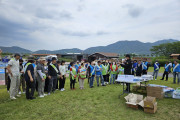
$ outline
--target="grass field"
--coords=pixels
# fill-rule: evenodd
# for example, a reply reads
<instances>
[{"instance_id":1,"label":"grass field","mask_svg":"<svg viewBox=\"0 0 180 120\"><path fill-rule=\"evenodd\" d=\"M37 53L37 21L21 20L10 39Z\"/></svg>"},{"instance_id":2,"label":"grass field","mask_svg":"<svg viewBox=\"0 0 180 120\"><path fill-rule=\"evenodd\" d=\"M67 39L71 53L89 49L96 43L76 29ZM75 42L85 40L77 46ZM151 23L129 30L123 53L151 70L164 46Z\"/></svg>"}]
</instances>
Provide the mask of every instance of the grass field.
<instances>
[{"instance_id":1,"label":"grass field","mask_svg":"<svg viewBox=\"0 0 180 120\"><path fill-rule=\"evenodd\" d=\"M30 101L25 99L25 95L18 99L13 101L9 99L9 95L6 90L5 86L0 86L0 120L22 120L20 119L27 120L128 120L132 119L137 120L141 119L152 120L152 119L157 120L180 120L180 100L175 99L171 99L165 98L161 100L157 100L158 104L158 110L156 114L148 114L143 112L143 109L137 110L132 109L126 107L124 97L125 95L119 98L119 95L122 91L122 86L117 84L113 85L109 85L105 87L97 87L95 83L95 88L89 88L86 79L85 85L85 89L83 90L78 89L79 85L80 84L76 83L76 90L69 90L69 80L67 78L64 92L57 91L53 94L44 98L38 98L34 100ZM169 81L160 81L160 76L157 81L152 81L149 83L165 85L175 88L180 87L180 85L172 84L172 78L169 79ZM37 96L37 93L34 95Z\"/></svg>"}]
</instances>

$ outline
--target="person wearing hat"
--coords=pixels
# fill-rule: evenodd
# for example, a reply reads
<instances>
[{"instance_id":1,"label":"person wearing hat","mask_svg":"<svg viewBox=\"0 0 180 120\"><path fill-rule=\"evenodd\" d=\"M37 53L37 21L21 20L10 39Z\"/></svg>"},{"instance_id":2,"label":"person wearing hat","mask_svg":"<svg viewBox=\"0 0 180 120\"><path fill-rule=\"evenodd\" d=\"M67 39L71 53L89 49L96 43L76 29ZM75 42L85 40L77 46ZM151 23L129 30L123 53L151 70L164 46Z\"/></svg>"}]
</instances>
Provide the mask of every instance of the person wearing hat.
<instances>
[{"instance_id":1,"label":"person wearing hat","mask_svg":"<svg viewBox=\"0 0 180 120\"><path fill-rule=\"evenodd\" d=\"M155 80L157 80L158 73L160 68L160 65L157 60L154 64L154 68L153 77L155 77Z\"/></svg>"},{"instance_id":2,"label":"person wearing hat","mask_svg":"<svg viewBox=\"0 0 180 120\"><path fill-rule=\"evenodd\" d=\"M18 95L18 94L20 83L20 75L19 64L20 54L17 53L13 56L15 57L11 59L8 63L7 69L9 74L10 80L11 78L10 91L10 99L15 100L17 95L17 97L20 97L20 95Z\"/></svg>"},{"instance_id":3,"label":"person wearing hat","mask_svg":"<svg viewBox=\"0 0 180 120\"><path fill-rule=\"evenodd\" d=\"M52 62L49 64L48 69L48 76L49 80L48 91L48 95L52 94L51 93L51 92L55 92L57 84L57 76L63 77L61 76L60 75L59 69L57 65L57 63L56 65L57 60L54 56L52 59Z\"/></svg>"},{"instance_id":4,"label":"person wearing hat","mask_svg":"<svg viewBox=\"0 0 180 120\"><path fill-rule=\"evenodd\" d=\"M124 57L126 57L126 60L122 62L124 63L121 64L122 67L124 67L124 74L127 75L132 75L131 72L132 67L132 63L130 57L130 55L128 54ZM126 87L126 91L130 92L130 84L128 83L126 83L127 89Z\"/></svg>"},{"instance_id":5,"label":"person wearing hat","mask_svg":"<svg viewBox=\"0 0 180 120\"><path fill-rule=\"evenodd\" d=\"M44 93L45 82L46 76L44 65L46 61L45 57L40 57L38 61L40 62L37 64L37 75L38 89L38 94L40 98L42 98L47 95L45 94Z\"/></svg>"},{"instance_id":6,"label":"person wearing hat","mask_svg":"<svg viewBox=\"0 0 180 120\"><path fill-rule=\"evenodd\" d=\"M34 68L32 64L33 62L34 64L34 58L32 57L28 57L28 61L25 65L24 70L25 75L24 75L26 83L26 99L32 100L35 99L34 95L35 87L34 72ZM31 92L28 90L31 89Z\"/></svg>"}]
</instances>

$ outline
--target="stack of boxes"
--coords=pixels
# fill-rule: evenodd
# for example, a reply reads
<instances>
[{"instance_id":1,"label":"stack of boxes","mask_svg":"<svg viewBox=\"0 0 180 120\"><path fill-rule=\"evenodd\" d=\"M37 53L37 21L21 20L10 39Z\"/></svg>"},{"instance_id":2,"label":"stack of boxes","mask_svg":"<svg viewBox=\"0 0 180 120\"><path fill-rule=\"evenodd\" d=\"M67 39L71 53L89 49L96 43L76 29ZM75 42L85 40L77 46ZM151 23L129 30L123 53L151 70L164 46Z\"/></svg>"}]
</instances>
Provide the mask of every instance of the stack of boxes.
<instances>
[{"instance_id":1,"label":"stack of boxes","mask_svg":"<svg viewBox=\"0 0 180 120\"><path fill-rule=\"evenodd\" d=\"M144 112L149 113L155 113L157 110L157 105L156 98L154 97L147 96L144 100Z\"/></svg>"},{"instance_id":2,"label":"stack of boxes","mask_svg":"<svg viewBox=\"0 0 180 120\"><path fill-rule=\"evenodd\" d=\"M147 96L150 96L155 97L159 99L163 99L164 98L164 94L163 89L162 87L157 87L147 86Z\"/></svg>"}]
</instances>

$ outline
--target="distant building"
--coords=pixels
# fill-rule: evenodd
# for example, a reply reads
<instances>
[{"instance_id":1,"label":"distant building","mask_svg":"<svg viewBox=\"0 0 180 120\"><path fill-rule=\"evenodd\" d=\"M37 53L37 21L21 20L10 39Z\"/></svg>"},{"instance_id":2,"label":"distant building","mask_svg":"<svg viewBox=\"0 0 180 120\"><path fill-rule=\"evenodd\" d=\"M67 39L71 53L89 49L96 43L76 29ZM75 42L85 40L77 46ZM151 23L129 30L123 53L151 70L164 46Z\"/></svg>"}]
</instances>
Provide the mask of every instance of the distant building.
<instances>
[{"instance_id":1,"label":"distant building","mask_svg":"<svg viewBox=\"0 0 180 120\"><path fill-rule=\"evenodd\" d=\"M76 61L87 60L88 58L88 54L74 53L68 53L66 54L56 54L58 58L68 58L74 60L72 61Z\"/></svg>"},{"instance_id":2,"label":"distant building","mask_svg":"<svg viewBox=\"0 0 180 120\"><path fill-rule=\"evenodd\" d=\"M104 59L108 59L119 58L119 55L116 53L110 53L96 52L98 53L94 53L88 56L88 61L100 60Z\"/></svg>"},{"instance_id":3,"label":"distant building","mask_svg":"<svg viewBox=\"0 0 180 120\"><path fill-rule=\"evenodd\" d=\"M178 59L178 58L180 55L180 54L172 54L171 53L170 58L174 59Z\"/></svg>"}]
</instances>

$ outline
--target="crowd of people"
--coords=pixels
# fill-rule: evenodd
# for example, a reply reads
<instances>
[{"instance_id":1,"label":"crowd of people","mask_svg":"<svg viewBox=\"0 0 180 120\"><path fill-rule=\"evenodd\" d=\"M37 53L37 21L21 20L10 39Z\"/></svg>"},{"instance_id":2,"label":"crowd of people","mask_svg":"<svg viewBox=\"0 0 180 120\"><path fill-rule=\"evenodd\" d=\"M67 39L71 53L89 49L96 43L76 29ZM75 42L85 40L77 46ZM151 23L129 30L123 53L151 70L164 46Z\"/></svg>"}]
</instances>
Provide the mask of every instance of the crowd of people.
<instances>
[{"instance_id":1,"label":"crowd of people","mask_svg":"<svg viewBox=\"0 0 180 120\"><path fill-rule=\"evenodd\" d=\"M64 86L65 86L66 77L70 77L70 89L75 91L75 84L79 82L79 87L82 91L84 88L84 83L85 79L88 79L88 83L90 88L94 88L94 82L97 81L97 87L103 86L103 87L109 84L115 84L115 80L117 79L118 75L132 75L139 76L148 74L149 64L145 57L142 62L141 60L138 61L136 60L132 61L130 55L127 54L122 61L108 60L97 60L88 62L86 61L81 61L71 62L66 69L65 61L59 61L54 57L48 62L44 57L40 57L37 61L31 56L29 56L26 62L21 59L20 54L15 54L13 58L8 62L8 66L6 67L8 74L8 78L7 89L10 95L10 99L17 99L17 97L21 97L22 93L26 94L26 98L30 100L35 99L34 92L37 91L40 98L42 98L53 93L57 90L63 91L65 90ZM164 80L165 75L168 81L168 75L171 71L171 67L174 77L172 82L176 83L176 78L178 79L177 82L179 85L180 81L180 64L175 60L173 64L169 62L166 63L164 67L164 73L161 80ZM157 80L158 73L160 68L160 65L157 60L154 64L154 70L153 75L155 80ZM130 92L130 84L127 83L126 86L127 86L126 90ZM44 93L47 92L47 94Z\"/></svg>"}]
</instances>

